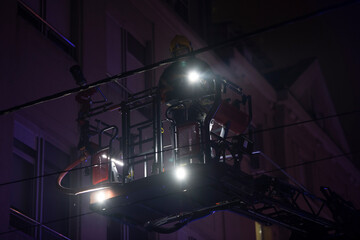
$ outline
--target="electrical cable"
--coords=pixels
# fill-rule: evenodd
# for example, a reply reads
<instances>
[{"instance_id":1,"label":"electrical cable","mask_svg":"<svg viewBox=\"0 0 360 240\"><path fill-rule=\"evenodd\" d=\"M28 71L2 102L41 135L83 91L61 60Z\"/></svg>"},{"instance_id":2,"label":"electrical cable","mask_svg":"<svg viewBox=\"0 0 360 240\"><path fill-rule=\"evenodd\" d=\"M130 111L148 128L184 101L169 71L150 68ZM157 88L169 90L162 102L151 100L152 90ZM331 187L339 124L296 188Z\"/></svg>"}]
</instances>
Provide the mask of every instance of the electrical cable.
<instances>
[{"instance_id":1,"label":"electrical cable","mask_svg":"<svg viewBox=\"0 0 360 240\"><path fill-rule=\"evenodd\" d=\"M13 208L10 208L11 213L9 214L21 216L21 218L27 219L24 221L28 221L36 224L45 229L53 234L54 234L62 239L70 240L72 239L70 239L64 235L54 230L39 222L24 214L17 210Z\"/></svg>"},{"instance_id":2,"label":"electrical cable","mask_svg":"<svg viewBox=\"0 0 360 240\"><path fill-rule=\"evenodd\" d=\"M294 126L318 121L338 117L355 114L360 113L360 110L354 110L352 111L351 111L335 114L322 117L318 118L315 118L307 120L297 122L283 125L273 127L264 129L255 130L253 133L260 133L264 132L269 131L280 129Z\"/></svg>"},{"instance_id":3,"label":"electrical cable","mask_svg":"<svg viewBox=\"0 0 360 240\"><path fill-rule=\"evenodd\" d=\"M144 71L150 70L159 66L171 63L183 57L169 59L150 65L141 68L126 72L122 74L107 78L92 84L85 86L72 89L65 91L46 97L23 104L0 112L0 116L20 109L38 104L45 102L48 97L55 99L60 98L79 91L83 91L88 89L94 87L98 86L112 80L129 76ZM253 133L259 133L298 125L316 121L323 120L330 118L348 115L351 114L359 113L360 110L354 110L356 111L346 112L342 113L304 121L273 127L271 128L255 130ZM35 179L54 175L59 174L63 174L69 171L61 171L39 176L12 181L10 182L0 183L0 187L6 185ZM235 38L227 41L194 51L194 52L190 54L197 54L205 52L229 44L228 41L231 42L240 37ZM306 19L309 15L314 16L318 13L335 9L337 5L322 10L320 11L316 11L307 15L282 23L277 25L282 26L290 23L290 22L299 20ZM345 3L339 4L339 7L345 6L356 2L358 1L349 1ZM251 34L242 35L241 37L249 37L256 33L249 33ZM90 165L89 166L73 169L78 170L85 168L94 167ZM161 152L170 151L174 149L168 149ZM259 32L266 31L263 29L259 30ZM187 146L184 146L185 149Z\"/></svg>"},{"instance_id":4,"label":"electrical cable","mask_svg":"<svg viewBox=\"0 0 360 240\"><path fill-rule=\"evenodd\" d=\"M350 0L352 1L347 1L337 4L318 10L312 12L292 19L253 31L249 33L243 34L219 43L208 46L194 51L188 54L179 57L167 59L132 70L103 79L87 85L63 91L31 101L15 106L6 109L0 110L0 116L4 115L29 107L33 106L50 101L62 98L66 96L93 88L114 81L132 76L138 74L146 72L157 68L161 66L167 65L186 57L200 54L209 51L217 49L231 46L235 45L240 41L264 33L269 32L282 27L303 21L307 20L314 17L322 15L328 12L352 5L358 3L360 0Z\"/></svg>"},{"instance_id":5,"label":"electrical cable","mask_svg":"<svg viewBox=\"0 0 360 240\"><path fill-rule=\"evenodd\" d=\"M169 64L183 57L178 57L165 60L140 68L107 78L86 86L75 88L65 91L57 93L53 95L36 100L20 105L4 110L0 111L0 115L2 115L27 107L46 102L48 98L52 100L66 96L73 93L86 90L90 88L98 86L111 81L111 80L123 78L130 76L134 74L139 73L153 69L166 64ZM232 39L197 50L190 54L189 55L195 54L194 55L198 54L214 49L222 47L233 44L238 41L244 39L242 38L251 37L257 34L268 31L267 29L271 30L275 28L283 26L315 16L326 12L358 2L359 1L348 1L343 3L319 10L294 19L270 26L270 27L260 29L254 32L239 36ZM326 116L321 118L313 119L275 127L264 129L260 129L253 132L257 133L274 130L283 128L307 123L326 119L334 117L342 116L356 113L360 113L360 109L355 111ZM64 173L64 171L50 174L14 181L6 183L1 183L0 186L11 184L19 182L26 180L31 180L43 177L51 176L51 175ZM162 152L173 150L169 149ZM91 165L86 167L92 167Z\"/></svg>"},{"instance_id":6,"label":"electrical cable","mask_svg":"<svg viewBox=\"0 0 360 240\"><path fill-rule=\"evenodd\" d=\"M71 219L77 218L88 215L95 213L97 212L87 212L85 213L79 214L72 216L64 218L54 219L56 220L48 221L43 223L33 224L30 226L26 227L22 227L12 230L1 232L0 231L0 236L3 235L11 233L20 231L25 230L31 229L36 227L40 227L44 225L47 226L50 224L56 223L64 221L67 221ZM116 207L118 207L117 205Z\"/></svg>"},{"instance_id":7,"label":"electrical cable","mask_svg":"<svg viewBox=\"0 0 360 240\"><path fill-rule=\"evenodd\" d=\"M298 167L319 162L333 159L351 155L356 155L360 153L360 151L355 151L353 152L349 152L332 156L322 158L313 160L311 160L300 163L287 166L274 169L257 173L253 174L256 175L260 175L275 172L287 169Z\"/></svg>"},{"instance_id":8,"label":"electrical cable","mask_svg":"<svg viewBox=\"0 0 360 240\"><path fill-rule=\"evenodd\" d=\"M269 131L275 130L283 128L290 127L302 124L304 124L321 120L348 115L360 113L360 110L354 110L356 111L352 111L336 114L323 117L310 120L307 120L279 126L263 129L256 130L253 132L254 134ZM21 182L29 181L34 180L40 178L56 175L79 170L94 167L98 165L99 164L93 164L91 165L82 167L78 167L74 169L72 169L50 173L33 177L16 180L2 183L0 183L0 187L7 185L14 184ZM157 153L163 153L174 150L174 148L170 148L169 149L161 150L163 151L149 153L143 156L150 156ZM123 160L130 160L135 158L139 156L135 156ZM178 147L179 148L186 148L190 146L186 146ZM347 154L344 154L344 156L352 154L351 153L351 152ZM227 137L230 138L232 137ZM318 160L313 160L316 161ZM106 163L105 161L104 164Z\"/></svg>"},{"instance_id":9,"label":"electrical cable","mask_svg":"<svg viewBox=\"0 0 360 240\"><path fill-rule=\"evenodd\" d=\"M43 225L47 225L59 222L65 221L76 218L81 217L93 214L98 212L95 211L90 211L92 212L87 212L71 216L63 218L61 218L45 222L37 224L33 224L32 226L16 229L3 232L0 232L0 235L2 235L10 233L28 229L42 226ZM143 201L149 201L160 198L162 198L158 196L153 197L143 200L138 200L131 203L131 205L134 205L142 202ZM120 204L119 205L115 205L111 207L108 207L107 210L110 210L115 209L124 205ZM164 195L166 196L170 196L174 193L168 193ZM195 188L196 189L200 187Z\"/></svg>"},{"instance_id":10,"label":"electrical cable","mask_svg":"<svg viewBox=\"0 0 360 240\"><path fill-rule=\"evenodd\" d=\"M133 70L121 74L115 75L82 87L79 87L63 91L22 104L6 109L0 111L0 116L42 103L57 99L82 91L108 83L113 81L158 68L158 67L169 64L187 56L187 55L181 57L168 59ZM259 34L268 32L280 27L288 25L314 17L336 9L350 5L360 1L346 1L346 2L328 7L281 23L272 25L272 26L260 29L250 33L238 36L220 43L208 46L195 51L188 55L195 55L219 48L234 45L239 41ZM358 110L356 111L350 112L328 116L321 118L304 121L271 128L254 131L256 133L278 129L297 125L320 120L338 116L341 116L359 112ZM340 154L324 158L287 166L280 168L283 169L287 169L332 159L350 155L358 154L360 152L347 152L349 153ZM91 165L65 171L61 171L54 173L46 174L39 176L4 183L0 183L0 187L3 186L20 182L32 180L57 174L62 174L66 172L92 167ZM93 211L51 221L42 224L49 224L62 221L66 221L70 219L76 218L95 213ZM21 230L17 229L4 232L0 232L1 235ZM280 169L273 169L260 174L275 172L276 171L280 171ZM42 225L39 224L31 227L37 227ZM161 152L169 151L171 150L164 150Z\"/></svg>"},{"instance_id":11,"label":"electrical cable","mask_svg":"<svg viewBox=\"0 0 360 240\"><path fill-rule=\"evenodd\" d=\"M25 178L17 180L10 181L8 182L0 183L0 187L6 186L7 185L14 184L22 182L30 181L35 180L41 178L49 177L50 176L62 174L68 172L85 169L90 167L94 167L99 165L98 164L94 164L92 165L81 167L79 167L75 169L59 171L50 173L37 176L33 177Z\"/></svg>"},{"instance_id":12,"label":"electrical cable","mask_svg":"<svg viewBox=\"0 0 360 240\"><path fill-rule=\"evenodd\" d=\"M99 165L100 164L92 164L87 166L79 167L72 169L60 171L56 171L56 172L46 174L33 177L16 180L2 183L0 183L0 187L4 186L18 183L23 182L35 180L41 178L57 175L80 170L95 167ZM266 172L262 172L261 174L268 173L276 171L280 171L280 169L285 169L297 167L313 163L332 159L351 155L355 155L359 153L360 152L356 151L354 152L349 152L341 154L320 159L312 160L302 163L293 165L285 166L287 167L282 167L279 169L270 170ZM172 149L167 149L160 152L165 152L174 150L174 148L170 148ZM185 148L194 145L189 145L187 146L183 146L183 148ZM155 153L148 153L149 157ZM103 164L106 164L110 162L108 162L103 162ZM131 157L127 159L132 159L135 157Z\"/></svg>"},{"instance_id":13,"label":"electrical cable","mask_svg":"<svg viewBox=\"0 0 360 240\"><path fill-rule=\"evenodd\" d=\"M31 226L24 228L16 229L3 232L0 232L0 235L2 235L27 229L32 228L38 227L42 225L48 225L50 224L68 220L84 216L96 213L98 213L94 211L90 211L92 212L88 212L71 216L69 217L57 219L39 224L35 224ZM347 155L358 154L360 153L360 151L356 151L358 152L350 152L343 154L341 154L324 158L319 159L298 164L287 166L282 168L282 169L286 169L300 166L313 163L331 159L336 158L342 157ZM257 174L254 175L257 175L279 171L281 171L278 169L276 169ZM115 205L115 206L108 208L108 210L110 209L114 209L120 206L121 205ZM136 203L137 202L133 203L136 204Z\"/></svg>"},{"instance_id":14,"label":"electrical cable","mask_svg":"<svg viewBox=\"0 0 360 240\"><path fill-rule=\"evenodd\" d=\"M314 160L307 161L305 162L287 166L263 172L255 174L253 175L256 175L270 173L287 169L301 166L311 164L318 162L329 160L336 158L352 155L359 154L360 152L356 151L357 152L349 152L345 153ZM72 169L72 168L64 171L60 171L35 177L18 180L10 182L2 183L1 182L0 187L6 185L17 183L25 181L32 180L36 179L53 175L62 174L63 174L72 171L84 169L91 167L98 166L98 164L92 164L92 165L81 167L75 168L77 169ZM52 221L45 223L41 223L43 224L47 224L56 222L60 221L64 221L73 218L79 217L90 214L95 213L93 212L89 212L87 213L81 214L64 219L54 220L56 221ZM267 129L263 129L263 131L267 130L271 130L278 129L281 127L279 126L280 127L275 127ZM13 232L16 231L20 231L18 230L13 230L6 232L0 233L0 235ZM319 119L314 119L316 120L303 121L302 124L314 121ZM332 117L335 117L335 115L330 115L332 116L327 116L323 118L325 119ZM347 113L338 114L342 116L350 113L351 112L347 112ZM170 151L174 149L168 149L161 152L163 152ZM282 127L289 127L289 124L285 126ZM354 111L355 113L360 112L358 111ZM154 153L149 153L150 156ZM294 126L294 124L291 124L290 126ZM186 147L188 146L183 146ZM35 227L37 226L32 226Z\"/></svg>"}]
</instances>

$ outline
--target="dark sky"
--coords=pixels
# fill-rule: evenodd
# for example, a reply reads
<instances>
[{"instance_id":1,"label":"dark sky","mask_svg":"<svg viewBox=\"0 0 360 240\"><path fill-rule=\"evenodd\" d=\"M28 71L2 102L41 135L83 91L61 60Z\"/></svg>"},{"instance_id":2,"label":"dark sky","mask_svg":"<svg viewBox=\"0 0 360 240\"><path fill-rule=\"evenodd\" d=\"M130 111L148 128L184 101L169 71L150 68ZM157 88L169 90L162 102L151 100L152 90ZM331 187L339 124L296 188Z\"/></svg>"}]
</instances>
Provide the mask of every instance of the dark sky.
<instances>
[{"instance_id":1,"label":"dark sky","mask_svg":"<svg viewBox=\"0 0 360 240\"><path fill-rule=\"evenodd\" d=\"M235 33L242 34L279 23L323 9L337 5L342 6L330 11L325 11L319 15L274 30L266 33L260 34L245 41L245 44L254 56L253 65L264 75L297 64L305 59L318 58L330 94L335 107L338 113L360 110L360 99L359 95L360 85L360 1L347 5L349 1L321 0L300 0L290 1L286 0L268 1L264 0L252 1L241 0L237 1L225 0L216 0L213 4L213 20L220 22L228 22L235 29ZM360 140L360 113L339 117L352 151L358 151ZM359 154L356 161L360 162Z\"/></svg>"}]
</instances>

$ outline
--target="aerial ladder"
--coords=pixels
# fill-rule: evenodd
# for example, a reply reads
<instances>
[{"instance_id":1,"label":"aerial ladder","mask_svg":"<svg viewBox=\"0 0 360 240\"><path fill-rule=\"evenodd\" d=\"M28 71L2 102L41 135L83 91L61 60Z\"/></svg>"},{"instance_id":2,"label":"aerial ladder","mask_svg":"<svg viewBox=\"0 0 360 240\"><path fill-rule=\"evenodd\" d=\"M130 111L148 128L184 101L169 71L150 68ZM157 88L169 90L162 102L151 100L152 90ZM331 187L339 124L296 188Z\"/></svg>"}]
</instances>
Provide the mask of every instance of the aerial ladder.
<instances>
[{"instance_id":1,"label":"aerial ladder","mask_svg":"<svg viewBox=\"0 0 360 240\"><path fill-rule=\"evenodd\" d=\"M246 173L239 167L244 156L251 158L258 155L268 158L263 152L255 151L251 125L252 117L251 96L245 94L239 86L221 77L216 77L216 92L211 96L205 96L211 99L211 105L201 110L204 114L200 121L192 119L178 124L172 115L180 106L186 118L187 110L195 99L185 99L177 104L163 109L157 87L133 94L119 104L107 103L106 96L94 106L92 96L102 92L98 89L79 93L77 100L81 106L77 120L81 131L79 145L80 156L58 177L59 188L66 193L76 195L90 192L90 208L98 213L116 218L127 224L141 226L147 230L162 233L170 233L178 230L189 223L218 211L228 210L268 226L275 224L292 230L292 240L309 239L360 239L360 212L329 188L321 187L323 198L313 195L294 179L287 175L293 183L267 175L255 176ZM69 188L62 185L62 179L73 169L84 162L90 157L91 186L75 188ZM90 118L111 111L118 111L121 115L121 137L117 124L110 125L99 119L94 120L95 126L91 125ZM233 101L221 98L226 89L234 92L237 97ZM72 73L80 86L85 81L79 69ZM166 125L170 130L168 145L164 144ZM89 141L96 137L96 141Z\"/></svg>"}]
</instances>

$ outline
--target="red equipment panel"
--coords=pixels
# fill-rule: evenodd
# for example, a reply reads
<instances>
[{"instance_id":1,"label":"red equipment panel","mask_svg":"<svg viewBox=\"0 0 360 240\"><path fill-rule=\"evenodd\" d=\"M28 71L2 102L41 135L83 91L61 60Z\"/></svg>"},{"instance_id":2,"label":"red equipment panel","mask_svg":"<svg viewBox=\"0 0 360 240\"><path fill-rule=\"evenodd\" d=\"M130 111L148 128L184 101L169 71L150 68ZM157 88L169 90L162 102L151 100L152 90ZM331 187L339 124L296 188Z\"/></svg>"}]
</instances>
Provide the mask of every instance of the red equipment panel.
<instances>
[{"instance_id":1,"label":"red equipment panel","mask_svg":"<svg viewBox=\"0 0 360 240\"><path fill-rule=\"evenodd\" d=\"M228 124L229 129L237 134L239 134L243 133L246 129L249 123L249 115L244 112L241 111L236 107L223 100L217 112L216 113L214 118L216 122L222 125L224 125Z\"/></svg>"},{"instance_id":2,"label":"red equipment panel","mask_svg":"<svg viewBox=\"0 0 360 240\"><path fill-rule=\"evenodd\" d=\"M104 151L99 151L99 152L92 156L92 165L96 165L92 167L92 184L95 185L109 180L109 167L110 159L108 159L107 150L102 150Z\"/></svg>"}]
</instances>

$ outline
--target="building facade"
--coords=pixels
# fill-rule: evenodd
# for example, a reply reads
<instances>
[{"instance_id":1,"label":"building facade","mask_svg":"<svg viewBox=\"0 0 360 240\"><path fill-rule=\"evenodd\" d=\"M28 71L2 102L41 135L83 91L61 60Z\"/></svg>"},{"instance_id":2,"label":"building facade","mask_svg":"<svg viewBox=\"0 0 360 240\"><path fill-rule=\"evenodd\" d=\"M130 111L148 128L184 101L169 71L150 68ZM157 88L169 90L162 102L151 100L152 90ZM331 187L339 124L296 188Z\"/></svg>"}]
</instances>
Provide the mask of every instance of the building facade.
<instances>
[{"instance_id":1,"label":"building facade","mask_svg":"<svg viewBox=\"0 0 360 240\"><path fill-rule=\"evenodd\" d=\"M69 69L76 64L81 65L86 80L90 84L102 79L149 65L169 58L169 42L177 34L188 36L195 50L207 46L204 38L212 31L206 25L210 21L206 1L163 1L159 0L143 1L134 0L128 1L93 1L8 0L1 3L1 78L0 85L2 90L0 106L3 110L77 87ZM273 239L287 239L290 234L288 230L278 227L266 227L244 217L226 211L217 213L192 223L172 234L149 233L138 227L123 224L119 221L93 212L89 209L89 195L67 196L56 188L56 175L77 158L79 133L77 122L79 108L74 93L66 96L17 110L0 116L1 140L0 151L2 155L0 162L0 239L65 239L62 235L71 239ZM290 180L273 163L262 157L242 160L242 168L249 174L257 175L265 173L302 186L317 196L322 196L318 187L326 185L360 208L360 171L352 165L350 156L346 155L349 151L339 123L335 119L296 123L335 114L318 62L314 60L292 81L288 90L278 88L259 73L237 49L229 48L231 56L225 63L216 52L210 51L197 55L210 65L215 73L236 83L253 99L253 126L255 130L256 149L264 153L284 169L296 182ZM161 66L152 70L132 75L100 86L101 91L106 97L108 102L119 103L130 95L157 85L160 76L166 66ZM89 173L82 169L73 173L66 182L72 186L89 185ZM121 134L121 115L115 111L98 116L98 122L118 125ZM94 102L103 100L100 93L93 97ZM144 113L138 111L136 120L145 118Z\"/></svg>"}]
</instances>

